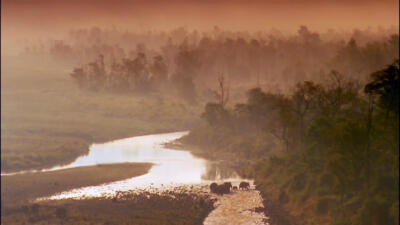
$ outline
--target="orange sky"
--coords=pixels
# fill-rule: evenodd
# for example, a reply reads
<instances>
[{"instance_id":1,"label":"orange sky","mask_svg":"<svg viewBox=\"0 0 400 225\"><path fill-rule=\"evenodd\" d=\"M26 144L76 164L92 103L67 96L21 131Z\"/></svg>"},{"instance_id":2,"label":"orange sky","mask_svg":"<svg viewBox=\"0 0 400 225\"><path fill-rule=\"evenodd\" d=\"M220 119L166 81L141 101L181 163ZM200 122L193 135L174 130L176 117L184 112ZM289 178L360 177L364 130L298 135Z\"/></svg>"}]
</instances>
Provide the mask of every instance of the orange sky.
<instances>
[{"instance_id":1,"label":"orange sky","mask_svg":"<svg viewBox=\"0 0 400 225\"><path fill-rule=\"evenodd\" d=\"M37 32L48 34L71 29L69 28L92 26L108 26L115 25L122 28L145 29L168 29L180 26L199 29L211 29L215 24L225 29L240 30L267 30L274 28L286 31L296 31L299 26L304 24L314 30L324 30L328 28L341 29L363 28L381 26L386 27L392 25L398 26L398 0L392 0L326 0L322 1L312 0L207 0L84 0L2 0L2 30L7 34L32 35Z\"/></svg>"}]
</instances>

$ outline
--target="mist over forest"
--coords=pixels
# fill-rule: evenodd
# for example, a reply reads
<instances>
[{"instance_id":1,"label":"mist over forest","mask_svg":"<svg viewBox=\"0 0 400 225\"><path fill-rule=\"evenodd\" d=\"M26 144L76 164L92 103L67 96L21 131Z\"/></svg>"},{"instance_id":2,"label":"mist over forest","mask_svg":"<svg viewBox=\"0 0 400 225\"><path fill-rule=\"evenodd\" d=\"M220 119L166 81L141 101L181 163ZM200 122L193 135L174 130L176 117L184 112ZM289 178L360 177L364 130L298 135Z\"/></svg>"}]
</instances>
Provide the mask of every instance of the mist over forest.
<instances>
[{"instance_id":1,"label":"mist over forest","mask_svg":"<svg viewBox=\"0 0 400 225\"><path fill-rule=\"evenodd\" d=\"M80 87L86 90L128 92L150 92L165 88L172 90L164 85L171 85L181 95L192 101L200 94L210 95L210 89L216 89L218 77L223 76L232 87L232 91L243 86L264 88L270 91L284 94L290 93L297 83L309 80L324 82L329 73L336 72L349 79L365 83L370 73L392 62L398 55L398 32L392 28L367 29L363 30L356 29L350 32L341 32L331 29L326 32L321 33L310 30L307 26L300 26L295 34L285 34L277 30L266 32L234 32L215 26L211 31L201 32L181 27L168 31L132 32L115 28L101 28L97 27L71 30L64 38L45 41L37 41L25 44L23 52L25 57L50 59L71 65L71 76Z\"/></svg>"},{"instance_id":2,"label":"mist over forest","mask_svg":"<svg viewBox=\"0 0 400 225\"><path fill-rule=\"evenodd\" d=\"M399 39L397 2L390 0L319 1L315 0L278 1L272 0L163 1L120 0L112 1L6 0L2 2L1 71L1 202L2 224L228 224L315 225L399 225L399 172ZM130 178L128 186L150 175L147 186L116 190L115 196L85 199L104 185ZM41 198L88 187L89 191L81 190L82 199L35 201ZM76 166L77 159L94 157L94 149L111 153L87 161L95 163ZM167 188L168 179L178 182L158 193L153 182Z\"/></svg>"}]
</instances>

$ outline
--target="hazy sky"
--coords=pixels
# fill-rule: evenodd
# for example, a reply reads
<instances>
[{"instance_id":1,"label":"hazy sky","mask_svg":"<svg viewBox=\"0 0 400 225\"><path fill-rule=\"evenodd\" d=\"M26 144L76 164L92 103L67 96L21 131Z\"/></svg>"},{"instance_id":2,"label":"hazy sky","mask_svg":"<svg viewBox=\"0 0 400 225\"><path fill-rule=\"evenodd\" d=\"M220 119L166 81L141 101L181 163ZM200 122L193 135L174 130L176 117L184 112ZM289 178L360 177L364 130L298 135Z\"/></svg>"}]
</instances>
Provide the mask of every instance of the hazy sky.
<instances>
[{"instance_id":1,"label":"hazy sky","mask_svg":"<svg viewBox=\"0 0 400 225\"><path fill-rule=\"evenodd\" d=\"M326 0L322 1L312 0L212 0L98 0L2 0L2 26L3 34L17 34L25 36L38 32L49 34L59 31L65 31L71 28L91 26L109 26L114 25L121 28L146 29L168 29L180 26L199 29L209 29L216 25L226 29L241 30L268 30L272 28L293 31L303 24L314 30L324 30L328 28L341 29L351 29L357 27L361 28L381 26L386 27L392 25L398 26L398 0Z\"/></svg>"}]
</instances>

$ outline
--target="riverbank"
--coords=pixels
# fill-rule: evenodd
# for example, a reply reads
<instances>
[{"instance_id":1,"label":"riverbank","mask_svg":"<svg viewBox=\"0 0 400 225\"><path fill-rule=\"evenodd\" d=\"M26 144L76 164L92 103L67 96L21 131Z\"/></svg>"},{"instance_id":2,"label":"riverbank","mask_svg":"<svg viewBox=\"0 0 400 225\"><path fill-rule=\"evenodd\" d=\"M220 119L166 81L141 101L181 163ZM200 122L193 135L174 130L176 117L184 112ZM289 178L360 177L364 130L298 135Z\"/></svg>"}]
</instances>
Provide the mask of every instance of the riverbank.
<instances>
[{"instance_id":1,"label":"riverbank","mask_svg":"<svg viewBox=\"0 0 400 225\"><path fill-rule=\"evenodd\" d=\"M268 223L275 225L302 225L300 218L294 216L287 210L279 199L279 187L274 186L274 184L268 183L268 189L265 185L263 181L260 181L255 178L251 176L252 173L250 168L251 160L247 161L241 160L234 156L236 155L225 151L209 151L199 146L181 142L185 137L164 144L165 147L178 150L183 150L190 151L193 155L211 160L220 161L230 164L231 167L236 169L240 176L255 179L254 184L257 191L261 195L263 207L260 207L256 210L262 211L264 215L268 217ZM221 216L220 221L225 221Z\"/></svg>"},{"instance_id":2,"label":"riverbank","mask_svg":"<svg viewBox=\"0 0 400 225\"><path fill-rule=\"evenodd\" d=\"M39 224L46 223L44 224L60 225L64 224L85 225L89 224L96 225L144 224L149 225L169 224L184 225L201 225L206 217L214 208L214 200L208 196L181 192L152 193L148 192L138 193L121 193L118 198L111 199L105 198L101 198L78 200L65 200L49 201L26 205L6 211L6 216L2 215L2 224L13 224L18 225L35 223Z\"/></svg>"},{"instance_id":3,"label":"riverbank","mask_svg":"<svg viewBox=\"0 0 400 225\"><path fill-rule=\"evenodd\" d=\"M268 224L268 219L263 213L262 199L259 193L252 184L249 190L233 190L230 194L226 194L222 196L210 193L208 184L197 184L193 185L187 185L177 186L166 189L135 189L128 191L120 192L114 197L104 197L75 200L71 199L55 200L46 200L24 205L20 207L8 208L5 212L6 217L2 217L3 224L22 224L39 223L44 222L56 225L61 224L130 224L188 224L222 225L229 224L234 225L251 224L255 224L259 225ZM238 183L233 183L233 185L238 185Z\"/></svg>"},{"instance_id":4,"label":"riverbank","mask_svg":"<svg viewBox=\"0 0 400 225\"><path fill-rule=\"evenodd\" d=\"M11 208L26 204L31 200L41 197L49 196L60 192L82 187L97 185L125 179L146 174L153 165L150 163L122 163L120 164L103 164L95 166L80 167L48 172L30 173L21 174L10 176L2 176L1 179L2 186L1 191L1 201L3 207Z\"/></svg>"}]
</instances>

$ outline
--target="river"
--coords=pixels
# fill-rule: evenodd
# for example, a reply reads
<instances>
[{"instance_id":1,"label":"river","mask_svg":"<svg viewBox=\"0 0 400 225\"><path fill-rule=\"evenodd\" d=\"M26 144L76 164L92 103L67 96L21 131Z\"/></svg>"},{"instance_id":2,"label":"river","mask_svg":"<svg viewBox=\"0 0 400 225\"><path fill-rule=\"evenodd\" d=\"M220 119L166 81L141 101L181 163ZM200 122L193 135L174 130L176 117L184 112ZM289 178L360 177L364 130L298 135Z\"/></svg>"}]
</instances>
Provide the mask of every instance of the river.
<instances>
[{"instance_id":1,"label":"river","mask_svg":"<svg viewBox=\"0 0 400 225\"><path fill-rule=\"evenodd\" d=\"M115 163L138 162L149 162L154 164L147 174L140 176L105 184L69 190L55 195L39 198L38 201L46 200L69 199L77 199L101 197L112 197L121 191L162 191L179 187L187 188L197 193L209 193L208 185L212 182L220 182L229 181L236 185L243 181L237 173L229 168L219 167L217 163L193 156L189 151L171 149L164 147L164 143L170 142L187 134L189 132L177 132L133 137L100 144L92 144L87 155L79 157L73 162L64 166L59 166L36 172L44 172L84 166L90 166L100 164ZM218 196L214 195L218 200L216 204L217 208L212 212L206 220L204 224L236 224L231 222L236 220L237 224L264 224L265 218L264 213L256 213L252 211L254 208L262 207L262 200L258 191L254 190L254 185L251 191L235 191L230 195Z\"/></svg>"}]
</instances>

